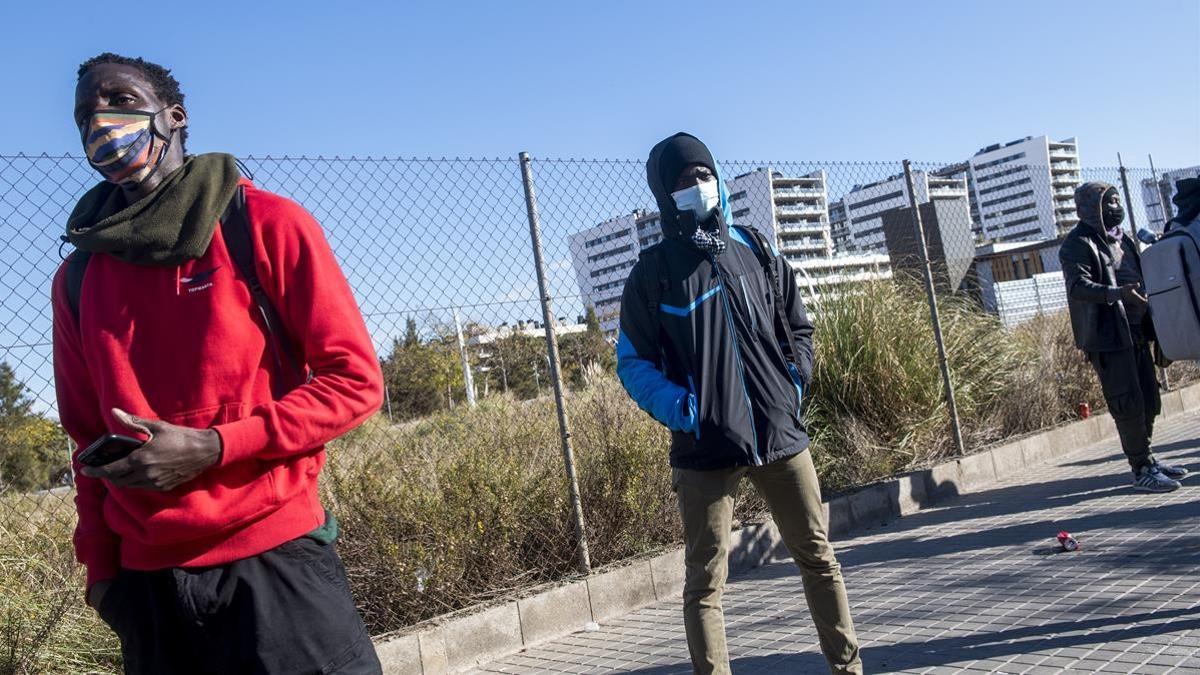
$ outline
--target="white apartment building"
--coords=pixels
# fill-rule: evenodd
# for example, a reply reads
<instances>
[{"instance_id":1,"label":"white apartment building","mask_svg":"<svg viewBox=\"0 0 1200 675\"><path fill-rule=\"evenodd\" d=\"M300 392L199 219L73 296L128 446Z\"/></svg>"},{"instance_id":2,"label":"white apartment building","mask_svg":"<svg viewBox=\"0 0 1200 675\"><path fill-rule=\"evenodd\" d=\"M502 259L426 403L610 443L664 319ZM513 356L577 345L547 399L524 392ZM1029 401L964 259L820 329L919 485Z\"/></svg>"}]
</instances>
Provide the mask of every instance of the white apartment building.
<instances>
[{"instance_id":1,"label":"white apartment building","mask_svg":"<svg viewBox=\"0 0 1200 675\"><path fill-rule=\"evenodd\" d=\"M883 224L883 214L892 210L910 207L909 193L904 175L900 174L881 181L855 187L843 197L845 225L840 227L848 231L849 236L845 238L847 250L856 252L887 253L887 247ZM933 200L952 199L962 200L964 210L969 208L968 192L965 179L940 176L917 170L912 172L917 204L926 203Z\"/></svg>"},{"instance_id":2,"label":"white apartment building","mask_svg":"<svg viewBox=\"0 0 1200 675\"><path fill-rule=\"evenodd\" d=\"M1044 135L985 147L968 160L972 191L971 196L984 239L995 241L1026 241L1055 238L1078 222L1073 201L1074 192L1081 182L1078 148L1075 137L1055 142Z\"/></svg>"},{"instance_id":3,"label":"white apartment building","mask_svg":"<svg viewBox=\"0 0 1200 675\"><path fill-rule=\"evenodd\" d=\"M613 218L570 236L569 243L574 268L584 307L593 306L605 333L615 333L619 322L620 301L626 279L642 248L654 244L660 236L657 212L637 211Z\"/></svg>"},{"instance_id":4,"label":"white apartment building","mask_svg":"<svg viewBox=\"0 0 1200 675\"><path fill-rule=\"evenodd\" d=\"M819 306L824 298L837 295L853 285L866 282L892 278L893 274L889 255L882 253L869 253L867 254L841 254L828 258L813 258L791 263L795 272L797 285L810 313Z\"/></svg>"},{"instance_id":5,"label":"white apartment building","mask_svg":"<svg viewBox=\"0 0 1200 675\"><path fill-rule=\"evenodd\" d=\"M733 178L727 182L734 223L753 226L777 244L780 253L792 263L813 258L829 258L833 251L829 220L825 171L820 170L798 177L789 177L768 168L761 168Z\"/></svg>"},{"instance_id":6,"label":"white apartment building","mask_svg":"<svg viewBox=\"0 0 1200 675\"><path fill-rule=\"evenodd\" d=\"M1175 209L1171 201L1175 195L1175 182L1184 178L1195 177L1200 178L1200 165L1188 168L1165 172L1160 176L1157 185L1152 178L1142 179L1142 196L1148 225L1139 222L1139 227L1146 226L1156 232L1162 232L1165 226L1166 221L1175 215ZM1163 209L1164 204L1170 212L1170 217L1164 216ZM1126 206L1132 209L1132 204Z\"/></svg>"}]
</instances>

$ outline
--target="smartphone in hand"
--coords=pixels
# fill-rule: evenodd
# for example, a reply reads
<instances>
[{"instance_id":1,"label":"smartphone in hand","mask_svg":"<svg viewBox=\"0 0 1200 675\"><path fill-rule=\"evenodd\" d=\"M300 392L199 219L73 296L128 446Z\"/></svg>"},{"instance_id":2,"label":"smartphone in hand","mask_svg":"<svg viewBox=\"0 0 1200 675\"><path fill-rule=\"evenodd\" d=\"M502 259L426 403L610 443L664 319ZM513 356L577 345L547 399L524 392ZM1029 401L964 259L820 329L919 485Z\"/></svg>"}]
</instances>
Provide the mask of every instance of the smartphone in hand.
<instances>
[{"instance_id":1,"label":"smartphone in hand","mask_svg":"<svg viewBox=\"0 0 1200 675\"><path fill-rule=\"evenodd\" d=\"M103 466L121 459L127 456L145 444L141 440L126 436L114 434L108 434L98 439L82 451L77 458L80 463L87 466L96 467Z\"/></svg>"}]
</instances>

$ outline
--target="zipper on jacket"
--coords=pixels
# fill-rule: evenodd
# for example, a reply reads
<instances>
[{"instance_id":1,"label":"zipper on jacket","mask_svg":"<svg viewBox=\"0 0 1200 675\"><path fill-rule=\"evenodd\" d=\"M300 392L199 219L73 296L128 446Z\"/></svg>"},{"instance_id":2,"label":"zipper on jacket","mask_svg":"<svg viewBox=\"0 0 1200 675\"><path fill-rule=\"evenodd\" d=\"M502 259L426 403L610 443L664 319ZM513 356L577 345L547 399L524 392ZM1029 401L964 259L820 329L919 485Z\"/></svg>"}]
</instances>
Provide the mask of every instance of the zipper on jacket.
<instances>
[{"instance_id":1,"label":"zipper on jacket","mask_svg":"<svg viewBox=\"0 0 1200 675\"><path fill-rule=\"evenodd\" d=\"M741 352L740 344L732 318L731 307L728 297L728 286L715 254L709 252L709 258L720 285L726 326L734 345L734 353L741 386L748 411L751 431L753 448L751 457L754 465L761 466L763 462L759 456L759 452L753 405L746 386L745 373Z\"/></svg>"}]
</instances>

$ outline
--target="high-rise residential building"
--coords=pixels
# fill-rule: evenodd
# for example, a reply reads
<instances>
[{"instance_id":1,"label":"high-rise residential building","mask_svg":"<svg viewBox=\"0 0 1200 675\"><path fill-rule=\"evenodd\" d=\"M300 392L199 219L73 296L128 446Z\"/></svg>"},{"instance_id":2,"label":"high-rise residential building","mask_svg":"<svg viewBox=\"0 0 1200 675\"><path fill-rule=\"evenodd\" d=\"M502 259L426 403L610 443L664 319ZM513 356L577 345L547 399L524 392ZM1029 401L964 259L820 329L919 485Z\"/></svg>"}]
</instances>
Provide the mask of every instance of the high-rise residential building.
<instances>
[{"instance_id":1,"label":"high-rise residential building","mask_svg":"<svg viewBox=\"0 0 1200 675\"><path fill-rule=\"evenodd\" d=\"M855 186L843 199L846 226L848 230L847 249L851 251L886 253L887 247L883 219L885 213L911 206L905 176L901 174L870 184ZM959 200L965 218L969 219L969 204L966 179L945 177L917 170L912 172L917 204L940 200Z\"/></svg>"},{"instance_id":2,"label":"high-rise residential building","mask_svg":"<svg viewBox=\"0 0 1200 675\"><path fill-rule=\"evenodd\" d=\"M1043 135L985 147L968 160L971 196L983 239L990 241L1023 241L1055 238L1078 222L1073 201L1074 190L1081 182L1078 148L1076 138L1054 141Z\"/></svg>"},{"instance_id":3,"label":"high-rise residential building","mask_svg":"<svg viewBox=\"0 0 1200 675\"><path fill-rule=\"evenodd\" d=\"M1142 190L1142 197L1149 228L1157 233L1163 231L1166 221L1175 216L1174 206L1171 201L1175 195L1175 182L1184 178L1195 177L1200 178L1200 165L1188 168L1175 170L1166 172L1160 175L1157 183L1151 178L1141 180ZM1169 212L1164 215L1163 210L1164 205ZM1140 222L1139 226L1146 225Z\"/></svg>"},{"instance_id":4,"label":"high-rise residential building","mask_svg":"<svg viewBox=\"0 0 1200 675\"><path fill-rule=\"evenodd\" d=\"M839 200L830 204L829 209L830 230L835 252L843 254L851 252L852 236L847 218L844 200Z\"/></svg>"},{"instance_id":5,"label":"high-rise residential building","mask_svg":"<svg viewBox=\"0 0 1200 675\"><path fill-rule=\"evenodd\" d=\"M577 280L584 306L593 306L602 327L607 333L615 331L618 323L621 297L628 274L636 262L641 249L654 243L661 237L657 212L636 211L610 219L570 236L568 240Z\"/></svg>"},{"instance_id":6,"label":"high-rise residential building","mask_svg":"<svg viewBox=\"0 0 1200 675\"><path fill-rule=\"evenodd\" d=\"M730 206L735 223L755 227L769 239L796 271L798 286L807 303L817 304L822 294L833 292L849 283L891 276L886 255L833 256L825 175L823 171L792 177L766 167L737 176L727 181ZM658 212L638 210L600 223L569 238L574 267L584 306L594 306L604 331L611 335L617 330L621 296L625 281L641 250L662 240Z\"/></svg>"},{"instance_id":7,"label":"high-rise residential building","mask_svg":"<svg viewBox=\"0 0 1200 675\"><path fill-rule=\"evenodd\" d=\"M789 177L766 167L734 177L727 182L734 223L753 226L762 232L769 240L776 241L781 254L790 261L795 262L811 258L826 258L832 255L832 241L830 235L825 172L820 170L798 177Z\"/></svg>"}]
</instances>

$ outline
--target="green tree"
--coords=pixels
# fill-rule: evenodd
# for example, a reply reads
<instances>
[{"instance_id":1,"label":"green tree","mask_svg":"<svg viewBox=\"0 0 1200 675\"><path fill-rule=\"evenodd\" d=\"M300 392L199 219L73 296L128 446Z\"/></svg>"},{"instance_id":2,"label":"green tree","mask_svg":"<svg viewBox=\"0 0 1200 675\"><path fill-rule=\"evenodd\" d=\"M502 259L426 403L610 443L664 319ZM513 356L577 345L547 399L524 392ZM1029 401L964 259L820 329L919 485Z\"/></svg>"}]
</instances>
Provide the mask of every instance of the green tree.
<instances>
[{"instance_id":1,"label":"green tree","mask_svg":"<svg viewBox=\"0 0 1200 675\"><path fill-rule=\"evenodd\" d=\"M462 401L465 396L462 383L462 376L456 346L441 339L423 343L408 344L406 339L394 341L392 352L381 364L394 418L404 420L422 417L447 408Z\"/></svg>"},{"instance_id":2,"label":"green tree","mask_svg":"<svg viewBox=\"0 0 1200 675\"><path fill-rule=\"evenodd\" d=\"M0 362L0 420L6 420L12 418L21 418L29 415L32 408L33 400L28 394L26 387L17 379L14 370L5 362Z\"/></svg>"},{"instance_id":3,"label":"green tree","mask_svg":"<svg viewBox=\"0 0 1200 675\"><path fill-rule=\"evenodd\" d=\"M488 346L488 361L492 368L489 373L492 378L489 387L497 387L497 382L506 380L509 393L520 399L531 399L548 390L551 385L548 375L545 357L544 340L515 331L491 342Z\"/></svg>"},{"instance_id":4,"label":"green tree","mask_svg":"<svg viewBox=\"0 0 1200 675\"><path fill-rule=\"evenodd\" d=\"M615 351L605 338L597 315L593 306L588 306L585 318L586 330L582 333L576 333L563 336L559 339L561 357L563 364L564 376L573 387L581 388L585 385L586 375L590 368L608 372L615 371Z\"/></svg>"},{"instance_id":5,"label":"green tree","mask_svg":"<svg viewBox=\"0 0 1200 675\"><path fill-rule=\"evenodd\" d=\"M403 343L404 347L409 348L418 346L420 342L415 319L409 317L406 322L406 326L405 335Z\"/></svg>"},{"instance_id":6,"label":"green tree","mask_svg":"<svg viewBox=\"0 0 1200 675\"><path fill-rule=\"evenodd\" d=\"M7 363L0 362L0 492L11 490L29 491L53 486L69 472L68 448L66 438L58 424L32 411L33 401L25 385L18 380L14 371Z\"/></svg>"},{"instance_id":7,"label":"green tree","mask_svg":"<svg viewBox=\"0 0 1200 675\"><path fill-rule=\"evenodd\" d=\"M589 335L600 335L602 338L602 332L600 322L596 313L594 305L590 305L587 307L585 319L586 331Z\"/></svg>"}]
</instances>

